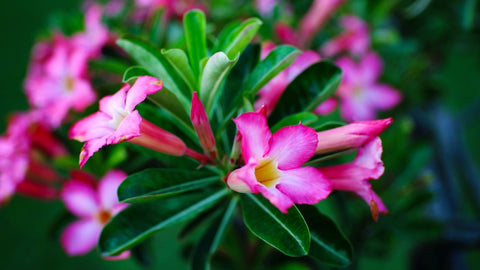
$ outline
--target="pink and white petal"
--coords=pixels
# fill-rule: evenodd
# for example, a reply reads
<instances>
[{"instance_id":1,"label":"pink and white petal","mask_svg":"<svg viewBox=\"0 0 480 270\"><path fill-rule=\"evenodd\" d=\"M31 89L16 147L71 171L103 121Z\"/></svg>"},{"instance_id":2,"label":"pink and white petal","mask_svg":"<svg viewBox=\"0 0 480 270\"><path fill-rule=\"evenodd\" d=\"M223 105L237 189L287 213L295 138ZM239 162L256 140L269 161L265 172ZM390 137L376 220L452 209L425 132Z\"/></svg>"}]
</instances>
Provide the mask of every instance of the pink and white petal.
<instances>
[{"instance_id":1,"label":"pink and white petal","mask_svg":"<svg viewBox=\"0 0 480 270\"><path fill-rule=\"evenodd\" d=\"M67 209L74 214L79 217L90 217L94 215L98 211L99 207L99 203L96 192L93 187L85 183L85 182L73 179L65 183L60 195L63 202L64 202Z\"/></svg>"},{"instance_id":2,"label":"pink and white petal","mask_svg":"<svg viewBox=\"0 0 480 270\"><path fill-rule=\"evenodd\" d=\"M375 84L377 85L372 85L366 88L365 94L369 100L369 101L372 106L381 110L385 110L390 109L394 107L402 101L402 97L399 91L388 85L382 84Z\"/></svg>"},{"instance_id":3,"label":"pink and white petal","mask_svg":"<svg viewBox=\"0 0 480 270\"><path fill-rule=\"evenodd\" d=\"M300 124L296 126L290 126L284 127L274 133L270 141L270 150L264 155L276 160L280 170L286 170L300 167L304 163L314 155L316 147L318 143L318 138L314 129Z\"/></svg>"},{"instance_id":4,"label":"pink and white petal","mask_svg":"<svg viewBox=\"0 0 480 270\"><path fill-rule=\"evenodd\" d=\"M381 159L381 155L383 150L381 141L379 137L376 137L366 144L359 149L357 154L353 163L357 166L371 170L370 174L368 178L371 179L378 179L384 172L384 168L383 163Z\"/></svg>"},{"instance_id":5,"label":"pink and white petal","mask_svg":"<svg viewBox=\"0 0 480 270\"><path fill-rule=\"evenodd\" d=\"M242 193L258 193L259 191L257 190L258 182L255 175L255 166L259 164L256 160L252 159L247 164L238 169L237 169L230 173L227 179L227 185L233 190Z\"/></svg>"},{"instance_id":6,"label":"pink and white petal","mask_svg":"<svg viewBox=\"0 0 480 270\"><path fill-rule=\"evenodd\" d=\"M135 106L144 101L147 95L152 94L162 89L163 85L162 81L154 77L148 76L139 76L134 84L128 92L126 99L125 108L130 112L134 110Z\"/></svg>"},{"instance_id":7,"label":"pink and white petal","mask_svg":"<svg viewBox=\"0 0 480 270\"><path fill-rule=\"evenodd\" d=\"M120 90L115 93L115 94L103 97L99 102L99 111L103 112L111 117L114 117L117 113L119 111L124 111L125 109L125 103L127 90L131 87L127 84L125 84Z\"/></svg>"},{"instance_id":8,"label":"pink and white petal","mask_svg":"<svg viewBox=\"0 0 480 270\"><path fill-rule=\"evenodd\" d=\"M93 219L83 219L74 222L66 227L61 236L61 240L62 246L68 255L73 256L86 254L95 247L98 241L102 228L101 224L100 224Z\"/></svg>"},{"instance_id":9,"label":"pink and white petal","mask_svg":"<svg viewBox=\"0 0 480 270\"><path fill-rule=\"evenodd\" d=\"M241 148L242 150L242 155L245 161L248 161L252 158L259 161L268 150L269 145L268 144L271 137L271 133L267 125L265 116L259 113L253 112L248 113L244 113L239 116L233 120L235 123L239 132L242 136Z\"/></svg>"},{"instance_id":10,"label":"pink and white petal","mask_svg":"<svg viewBox=\"0 0 480 270\"><path fill-rule=\"evenodd\" d=\"M88 68L88 51L81 47L76 46L70 54L68 61L69 69L69 76L76 77L74 78L79 78L85 76L86 73Z\"/></svg>"},{"instance_id":11,"label":"pink and white petal","mask_svg":"<svg viewBox=\"0 0 480 270\"><path fill-rule=\"evenodd\" d=\"M77 140L83 142L102 137L107 136L113 132L114 132L113 128L108 126L108 122L111 121L111 117L104 113L99 111L88 116L78 121L70 128L69 133L69 138Z\"/></svg>"},{"instance_id":12,"label":"pink and white petal","mask_svg":"<svg viewBox=\"0 0 480 270\"><path fill-rule=\"evenodd\" d=\"M368 84L374 82L378 79L381 74L383 70L383 64L382 60L379 55L371 51L371 52L367 53L358 65L359 70L357 71L362 74L364 84Z\"/></svg>"},{"instance_id":13,"label":"pink and white petal","mask_svg":"<svg viewBox=\"0 0 480 270\"><path fill-rule=\"evenodd\" d=\"M111 210L118 203L117 190L118 187L121 183L127 176L123 171L117 170L110 170L100 181L98 187L98 194L101 206L104 209Z\"/></svg>"},{"instance_id":14,"label":"pink and white petal","mask_svg":"<svg viewBox=\"0 0 480 270\"><path fill-rule=\"evenodd\" d=\"M356 84L360 82L363 82L361 74L359 74L358 69L357 63L353 62L355 61L349 57L344 56L335 61L335 62L338 67L342 70L342 84Z\"/></svg>"},{"instance_id":15,"label":"pink and white petal","mask_svg":"<svg viewBox=\"0 0 480 270\"><path fill-rule=\"evenodd\" d=\"M348 98L344 98L341 102L340 109L341 114L343 119L349 122L362 121L372 120L375 119L375 110L369 106L368 102L364 102L363 100L349 100Z\"/></svg>"},{"instance_id":16,"label":"pink and white petal","mask_svg":"<svg viewBox=\"0 0 480 270\"><path fill-rule=\"evenodd\" d=\"M83 79L77 78L76 77L74 84L73 94L71 97L71 101L73 109L80 112L84 110L96 100L96 94L93 89L89 81Z\"/></svg>"},{"instance_id":17,"label":"pink and white petal","mask_svg":"<svg viewBox=\"0 0 480 270\"><path fill-rule=\"evenodd\" d=\"M106 137L101 137L97 139L92 139L86 142L82 148L79 158L79 163L80 167L83 167L89 158L102 147L105 145L107 145L106 141Z\"/></svg>"},{"instance_id":18,"label":"pink and white petal","mask_svg":"<svg viewBox=\"0 0 480 270\"><path fill-rule=\"evenodd\" d=\"M258 185L257 190L258 188L258 191L276 207L283 213L287 213L288 208L289 208L294 205L294 203L291 198L286 195L274 187L270 188L268 188L262 185Z\"/></svg>"},{"instance_id":19,"label":"pink and white petal","mask_svg":"<svg viewBox=\"0 0 480 270\"><path fill-rule=\"evenodd\" d=\"M47 76L55 78L59 78L63 77L68 70L68 47L67 43L63 42L56 43L51 56L45 63L45 71Z\"/></svg>"},{"instance_id":20,"label":"pink and white petal","mask_svg":"<svg viewBox=\"0 0 480 270\"><path fill-rule=\"evenodd\" d=\"M327 198L331 191L331 182L326 178L316 169L312 167L303 167L295 169L282 171L282 175L275 187L284 194L288 196L293 202L300 204L315 204L324 199Z\"/></svg>"},{"instance_id":21,"label":"pink and white petal","mask_svg":"<svg viewBox=\"0 0 480 270\"><path fill-rule=\"evenodd\" d=\"M115 131L114 134L107 139L107 144L116 144L123 141L128 140L132 138L137 137L141 135L141 130L140 126L142 122L142 118L137 111L134 111L129 114L123 119L118 127Z\"/></svg>"}]
</instances>

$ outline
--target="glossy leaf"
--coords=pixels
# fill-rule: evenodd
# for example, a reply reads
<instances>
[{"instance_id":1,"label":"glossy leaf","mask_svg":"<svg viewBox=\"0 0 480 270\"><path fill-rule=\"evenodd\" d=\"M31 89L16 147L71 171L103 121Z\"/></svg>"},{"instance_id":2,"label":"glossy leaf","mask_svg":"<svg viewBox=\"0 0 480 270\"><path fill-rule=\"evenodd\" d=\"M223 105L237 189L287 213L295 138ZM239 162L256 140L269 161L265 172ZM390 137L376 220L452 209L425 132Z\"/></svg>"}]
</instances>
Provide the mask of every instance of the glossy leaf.
<instances>
[{"instance_id":1,"label":"glossy leaf","mask_svg":"<svg viewBox=\"0 0 480 270\"><path fill-rule=\"evenodd\" d=\"M189 87L192 92L197 90L196 81L193 71L188 62L187 56L183 50L179 49L174 49L166 50L162 49L161 52L172 66L178 73L182 77L184 81Z\"/></svg>"},{"instance_id":2,"label":"glossy leaf","mask_svg":"<svg viewBox=\"0 0 480 270\"><path fill-rule=\"evenodd\" d=\"M191 10L185 14L183 19L186 42L188 54L190 62L193 72L197 79L201 71L201 60L207 57L206 34L206 21L205 16L203 12L199 10Z\"/></svg>"},{"instance_id":3,"label":"glossy leaf","mask_svg":"<svg viewBox=\"0 0 480 270\"><path fill-rule=\"evenodd\" d=\"M300 53L300 50L292 46L288 45L279 45L269 53L266 58L261 61L254 69L241 89L246 92L249 96L253 98L262 87L264 86L274 77L291 64Z\"/></svg>"},{"instance_id":4,"label":"glossy leaf","mask_svg":"<svg viewBox=\"0 0 480 270\"><path fill-rule=\"evenodd\" d=\"M250 230L254 234L261 239L285 254L294 257L307 255L310 247L310 235L309 230L301 214L295 206L289 207L287 215L281 212L266 199L260 195L248 194L241 195L241 203L244 220L246 225Z\"/></svg>"},{"instance_id":5,"label":"glossy leaf","mask_svg":"<svg viewBox=\"0 0 480 270\"><path fill-rule=\"evenodd\" d=\"M211 115L214 105L215 100L218 96L220 88L227 75L239 58L238 55L232 60L223 52L218 52L211 56L208 60L204 68L203 73L201 79L200 88L200 92L199 94L208 115Z\"/></svg>"},{"instance_id":6,"label":"glossy leaf","mask_svg":"<svg viewBox=\"0 0 480 270\"><path fill-rule=\"evenodd\" d=\"M240 24L232 25L223 32L222 33L219 39L219 43L215 51L221 51L225 53L229 58L234 58L238 54L242 52L248 45L255 35L262 24L262 21L257 18L250 18Z\"/></svg>"},{"instance_id":7,"label":"glossy leaf","mask_svg":"<svg viewBox=\"0 0 480 270\"><path fill-rule=\"evenodd\" d=\"M210 259L217 249L228 226L233 215L238 202L238 197L234 197L230 202L227 207L222 216L220 217L214 222L209 227L206 232L200 240L193 255L192 265L192 269L197 270L201 270L210 269Z\"/></svg>"},{"instance_id":8,"label":"glossy leaf","mask_svg":"<svg viewBox=\"0 0 480 270\"><path fill-rule=\"evenodd\" d=\"M341 81L341 70L336 66L330 62L326 61L321 61L310 66L294 79L288 86L280 98L270 118L275 121L277 121L288 115L304 111L312 111L334 93Z\"/></svg>"},{"instance_id":9,"label":"glossy leaf","mask_svg":"<svg viewBox=\"0 0 480 270\"><path fill-rule=\"evenodd\" d=\"M302 214L307 221L311 235L311 243L309 255L319 260L323 263L338 267L346 267L352 262L352 247L350 243L332 220L318 211L316 207L309 205L300 205L299 208Z\"/></svg>"},{"instance_id":10,"label":"glossy leaf","mask_svg":"<svg viewBox=\"0 0 480 270\"><path fill-rule=\"evenodd\" d=\"M309 112L303 112L291 115L284 118L280 121L275 124L271 129L272 132L274 132L285 126L297 125L301 123L306 126L309 126L317 121L318 121L319 117L313 113Z\"/></svg>"},{"instance_id":11,"label":"glossy leaf","mask_svg":"<svg viewBox=\"0 0 480 270\"><path fill-rule=\"evenodd\" d=\"M124 72L122 81L125 83L130 82L128 81L133 80L140 76L148 75L152 76L151 75L144 67L140 66L132 66L127 69Z\"/></svg>"},{"instance_id":12,"label":"glossy leaf","mask_svg":"<svg viewBox=\"0 0 480 270\"><path fill-rule=\"evenodd\" d=\"M133 58L155 77L163 80L164 87L170 90L178 99L184 107L186 111L189 111L190 105L188 88L181 78L167 60L154 45L137 37L127 35L116 42L121 47Z\"/></svg>"},{"instance_id":13,"label":"glossy leaf","mask_svg":"<svg viewBox=\"0 0 480 270\"><path fill-rule=\"evenodd\" d=\"M160 198L204 187L221 181L220 177L216 175L212 175L212 172L204 170L196 171L177 169L172 169L162 168L160 169L149 169L130 175L122 182L117 191L119 200L122 202L136 203Z\"/></svg>"},{"instance_id":14,"label":"glossy leaf","mask_svg":"<svg viewBox=\"0 0 480 270\"><path fill-rule=\"evenodd\" d=\"M133 204L118 214L104 227L99 240L99 249L103 256L109 256L116 255L135 246L143 241L154 233L168 226L176 225L182 223L191 219L208 209L221 199L228 194L228 190L224 188L219 191L213 192L204 190L194 193L185 193L179 196L161 198L161 199L145 203L137 204Z\"/></svg>"}]
</instances>

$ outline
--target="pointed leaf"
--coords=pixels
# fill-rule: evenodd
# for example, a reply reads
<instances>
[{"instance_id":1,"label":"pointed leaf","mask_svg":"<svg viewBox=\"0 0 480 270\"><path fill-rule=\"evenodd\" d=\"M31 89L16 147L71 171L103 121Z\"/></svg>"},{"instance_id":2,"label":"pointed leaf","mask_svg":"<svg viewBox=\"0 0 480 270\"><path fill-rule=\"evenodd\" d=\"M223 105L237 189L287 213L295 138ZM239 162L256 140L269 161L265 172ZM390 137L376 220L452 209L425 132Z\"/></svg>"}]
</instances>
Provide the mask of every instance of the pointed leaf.
<instances>
[{"instance_id":1,"label":"pointed leaf","mask_svg":"<svg viewBox=\"0 0 480 270\"><path fill-rule=\"evenodd\" d=\"M262 21L257 18L251 18L235 26L231 25L227 30L229 32L222 33L216 51L220 51L224 52L230 58L236 57L237 54L242 52L246 48L257 32L262 24Z\"/></svg>"},{"instance_id":2,"label":"pointed leaf","mask_svg":"<svg viewBox=\"0 0 480 270\"><path fill-rule=\"evenodd\" d=\"M190 95L190 91L176 71L167 60L154 45L137 37L127 35L118 40L117 44L121 47L150 73L156 77L163 80L164 86L173 93L184 107L186 111L189 111L190 103L189 99Z\"/></svg>"},{"instance_id":3,"label":"pointed leaf","mask_svg":"<svg viewBox=\"0 0 480 270\"><path fill-rule=\"evenodd\" d=\"M189 86L190 91L192 92L197 90L196 81L193 71L188 62L187 56L183 50L179 49L174 49L166 50L162 49L161 52L173 67L183 79L185 83Z\"/></svg>"},{"instance_id":4,"label":"pointed leaf","mask_svg":"<svg viewBox=\"0 0 480 270\"><path fill-rule=\"evenodd\" d=\"M288 86L280 98L270 118L272 121L277 121L286 116L303 111L312 111L335 92L341 80L341 70L336 66L330 62L326 61L321 61L310 66L293 80Z\"/></svg>"},{"instance_id":5,"label":"pointed leaf","mask_svg":"<svg viewBox=\"0 0 480 270\"><path fill-rule=\"evenodd\" d=\"M318 211L316 207L309 205L300 205L299 208L302 214L307 221L310 231L312 240L309 255L319 260L323 263L338 267L346 267L352 262L352 248L350 243L332 220Z\"/></svg>"},{"instance_id":6,"label":"pointed leaf","mask_svg":"<svg viewBox=\"0 0 480 270\"><path fill-rule=\"evenodd\" d=\"M201 78L200 91L199 95L202 102L208 115L211 115L214 105L215 100L218 96L220 94L219 91L225 78L226 78L228 73L236 63L239 57L238 54L232 61L224 52L219 52L211 56L207 62L204 68L203 73Z\"/></svg>"},{"instance_id":7,"label":"pointed leaf","mask_svg":"<svg viewBox=\"0 0 480 270\"><path fill-rule=\"evenodd\" d=\"M132 66L125 70L125 71L123 75L123 80L121 80L125 83L129 82L131 80L135 79L140 76L143 76L147 75L151 76L151 75L144 67L140 66Z\"/></svg>"},{"instance_id":8,"label":"pointed leaf","mask_svg":"<svg viewBox=\"0 0 480 270\"><path fill-rule=\"evenodd\" d=\"M201 72L201 60L207 57L206 34L206 21L204 13L200 10L194 10L196 9L190 11L185 14L183 19L187 48L191 66L195 75L195 78L198 78ZM195 92L198 89L194 89Z\"/></svg>"},{"instance_id":9,"label":"pointed leaf","mask_svg":"<svg viewBox=\"0 0 480 270\"><path fill-rule=\"evenodd\" d=\"M157 199L200 188L216 183L222 182L218 175L212 175L212 172L206 170L196 171L177 169L169 169L163 168L161 169L148 169L128 176L121 184L117 190L119 201L124 202L134 203Z\"/></svg>"},{"instance_id":10,"label":"pointed leaf","mask_svg":"<svg viewBox=\"0 0 480 270\"><path fill-rule=\"evenodd\" d=\"M192 269L197 270L203 270L210 269L210 259L217 249L220 243L230 221L231 220L238 201L238 197L234 197L230 202L222 216L218 219L208 228L206 232L200 240L197 246L193 256L192 265Z\"/></svg>"},{"instance_id":11,"label":"pointed leaf","mask_svg":"<svg viewBox=\"0 0 480 270\"><path fill-rule=\"evenodd\" d=\"M271 129L272 132L274 132L285 126L297 125L301 123L306 126L309 126L317 121L318 121L319 117L313 113L309 112L303 112L291 115L284 118L280 121L275 124Z\"/></svg>"},{"instance_id":12,"label":"pointed leaf","mask_svg":"<svg viewBox=\"0 0 480 270\"><path fill-rule=\"evenodd\" d=\"M228 194L228 190L224 188L222 190L212 193L205 190L194 193L185 193L180 196L168 197L146 203L134 204L130 206L118 214L104 227L99 240L99 248L103 256L109 256L116 255L135 246L156 232L168 226L176 225L189 220L206 210Z\"/></svg>"},{"instance_id":13,"label":"pointed leaf","mask_svg":"<svg viewBox=\"0 0 480 270\"><path fill-rule=\"evenodd\" d=\"M285 254L294 257L306 255L310 247L310 235L308 227L298 209L294 206L288 209L288 213L284 214L280 211L261 195L247 194L241 195L241 203L244 220L246 225L250 230L254 234L261 239Z\"/></svg>"},{"instance_id":14,"label":"pointed leaf","mask_svg":"<svg viewBox=\"0 0 480 270\"><path fill-rule=\"evenodd\" d=\"M274 77L291 64L300 53L301 51L294 47L289 45L280 45L270 52L267 57L260 62L255 68L249 76L247 80L241 89L246 92L249 97L254 97L260 89L264 86Z\"/></svg>"}]
</instances>

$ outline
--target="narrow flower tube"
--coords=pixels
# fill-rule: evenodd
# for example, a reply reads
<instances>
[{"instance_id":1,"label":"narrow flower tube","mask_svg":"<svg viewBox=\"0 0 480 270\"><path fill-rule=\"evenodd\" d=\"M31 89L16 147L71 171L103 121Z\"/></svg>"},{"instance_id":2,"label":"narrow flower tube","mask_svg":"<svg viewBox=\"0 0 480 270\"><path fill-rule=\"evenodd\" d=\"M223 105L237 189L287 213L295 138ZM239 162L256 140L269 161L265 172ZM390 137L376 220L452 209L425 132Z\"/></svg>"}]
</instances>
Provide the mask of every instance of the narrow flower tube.
<instances>
[{"instance_id":1,"label":"narrow flower tube","mask_svg":"<svg viewBox=\"0 0 480 270\"><path fill-rule=\"evenodd\" d=\"M319 168L317 169L331 182L333 190L340 190L353 192L364 199L370 207L373 219L377 221L379 213L385 214L389 212L376 193L371 189L371 185L368 180L373 179L377 179L383 174L384 170L383 162L381 161L382 147L381 141L377 136L359 149L354 161L349 163Z\"/></svg>"},{"instance_id":2,"label":"narrow flower tube","mask_svg":"<svg viewBox=\"0 0 480 270\"><path fill-rule=\"evenodd\" d=\"M315 154L322 154L345 150L352 148L357 148L362 146L374 139L392 123L392 118L388 118L386 119L358 122L353 123L340 127L316 133L318 137L318 142Z\"/></svg>"},{"instance_id":3,"label":"narrow flower tube","mask_svg":"<svg viewBox=\"0 0 480 270\"><path fill-rule=\"evenodd\" d=\"M196 92L193 92L192 100L191 117L191 121L199 139L201 145L205 152L211 160L215 160L217 152L216 147L215 140L209 121L208 117L202 104Z\"/></svg>"}]
</instances>

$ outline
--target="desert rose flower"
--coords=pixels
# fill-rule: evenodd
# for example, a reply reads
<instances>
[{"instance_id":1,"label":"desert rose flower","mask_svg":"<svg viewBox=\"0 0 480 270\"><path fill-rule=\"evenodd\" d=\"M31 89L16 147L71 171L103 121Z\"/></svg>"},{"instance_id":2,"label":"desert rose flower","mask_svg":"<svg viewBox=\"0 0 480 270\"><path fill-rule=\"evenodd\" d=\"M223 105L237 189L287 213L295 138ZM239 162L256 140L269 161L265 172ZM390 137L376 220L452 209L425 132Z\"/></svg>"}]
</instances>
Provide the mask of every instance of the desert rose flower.
<instances>
[{"instance_id":1,"label":"desert rose flower","mask_svg":"<svg viewBox=\"0 0 480 270\"><path fill-rule=\"evenodd\" d=\"M371 120L375 119L376 112L380 110L387 110L392 108L400 102L402 97L397 90L388 85L379 83L377 81L382 71L382 62L380 58L377 54L370 52L357 63L353 59L346 57L340 58L336 63L342 70L343 74L342 81L336 93L340 100L340 110L342 117L347 121L351 122L356 121Z\"/></svg>"},{"instance_id":2,"label":"desert rose flower","mask_svg":"<svg viewBox=\"0 0 480 270\"><path fill-rule=\"evenodd\" d=\"M375 138L359 149L354 161L349 163L319 168L318 169L325 177L331 181L333 190L340 190L353 192L365 200L370 207L373 219L377 221L379 213L384 214L389 212L377 194L371 189L371 185L368 180L373 179L377 179L383 174L384 170L383 162L381 161L382 147L381 141L379 138Z\"/></svg>"},{"instance_id":3,"label":"desert rose flower","mask_svg":"<svg viewBox=\"0 0 480 270\"><path fill-rule=\"evenodd\" d=\"M331 190L329 181L316 169L312 167L300 167L314 154L317 143L317 137L314 130L300 124L296 126L288 126L279 130L272 135L267 125L265 116L256 112L242 114L234 120L240 134L242 155L246 164L228 175L227 183L230 188L238 192L249 193L260 193L281 211L285 213L294 203L301 204L314 204L327 197Z\"/></svg>"},{"instance_id":4,"label":"desert rose flower","mask_svg":"<svg viewBox=\"0 0 480 270\"><path fill-rule=\"evenodd\" d=\"M192 97L191 120L193 126L199 139L201 145L207 155L211 160L215 160L217 152L216 147L215 140L209 121L208 117L202 104L196 92L194 92Z\"/></svg>"},{"instance_id":5,"label":"desert rose flower","mask_svg":"<svg viewBox=\"0 0 480 270\"><path fill-rule=\"evenodd\" d=\"M61 243L66 253L71 256L86 254L96 246L102 229L110 219L127 206L125 203L119 203L116 195L117 189L120 184L127 176L124 172L116 170L112 170L105 175L99 182L96 188L87 180L81 179L80 174L75 175L75 177L67 182L64 186L61 193L61 197L67 209L79 219L66 227L61 236ZM121 254L117 259L129 257L128 251Z\"/></svg>"},{"instance_id":6,"label":"desert rose flower","mask_svg":"<svg viewBox=\"0 0 480 270\"><path fill-rule=\"evenodd\" d=\"M353 16L343 16L340 20L340 24L344 30L344 32L338 36L332 39L323 45L321 49L321 53L326 57L331 57L341 52L346 51L354 55L358 56L362 56L369 50L370 44L370 39L368 25L361 19L357 17Z\"/></svg>"},{"instance_id":7,"label":"desert rose flower","mask_svg":"<svg viewBox=\"0 0 480 270\"><path fill-rule=\"evenodd\" d=\"M317 133L318 138L318 142L315 154L322 154L345 150L363 146L378 137L392 122L391 117L386 119L357 122L340 127L323 131Z\"/></svg>"},{"instance_id":8,"label":"desert rose flower","mask_svg":"<svg viewBox=\"0 0 480 270\"><path fill-rule=\"evenodd\" d=\"M101 21L103 13L103 9L100 5L92 4L86 11L84 20L85 30L81 32L77 33L72 37L71 41L74 47L81 49L86 50L89 58L94 58L98 57L100 53L102 48L107 42L109 38L109 34L107 28L103 25Z\"/></svg>"},{"instance_id":9,"label":"desert rose flower","mask_svg":"<svg viewBox=\"0 0 480 270\"><path fill-rule=\"evenodd\" d=\"M140 76L131 88L127 83L115 94L102 98L99 103L99 111L75 123L71 128L69 132L69 137L78 141L85 142L80 154L80 166L82 167L90 157L104 145L116 144L124 141L128 141L166 154L178 156L187 155L199 160L204 160L204 156L188 148L180 138L143 119L135 108L135 106L143 101L147 95L157 92L162 88L162 81L150 76Z\"/></svg>"}]
</instances>

